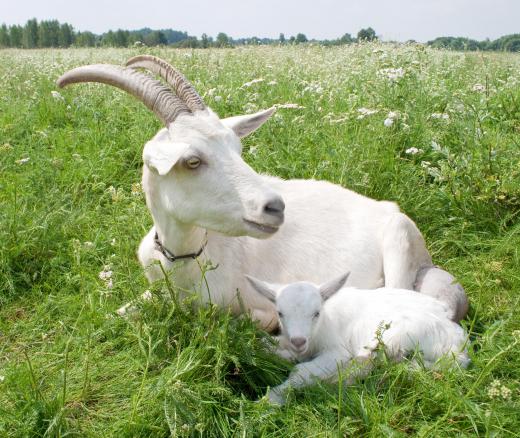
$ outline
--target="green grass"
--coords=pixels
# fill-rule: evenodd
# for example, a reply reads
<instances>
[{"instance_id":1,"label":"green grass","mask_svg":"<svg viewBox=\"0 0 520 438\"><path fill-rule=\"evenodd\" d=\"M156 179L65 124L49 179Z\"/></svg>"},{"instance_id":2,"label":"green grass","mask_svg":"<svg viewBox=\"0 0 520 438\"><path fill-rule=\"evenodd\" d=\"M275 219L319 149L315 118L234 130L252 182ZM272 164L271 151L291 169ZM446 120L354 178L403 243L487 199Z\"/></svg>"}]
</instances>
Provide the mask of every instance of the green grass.
<instances>
[{"instance_id":1,"label":"green grass","mask_svg":"<svg viewBox=\"0 0 520 438\"><path fill-rule=\"evenodd\" d=\"M301 109L282 109L256 133L244 141L244 157L257 171L288 177L327 179L377 199L396 200L423 232L435 261L457 276L468 292L472 308L464 324L472 334L472 365L465 371L436 372L383 363L365 380L345 389L334 385L318 385L290 394L287 406L278 409L256 400L287 376L289 367L266 352L266 336L246 319L235 319L212 308L193 311L188 303L174 304L159 298L143 305L138 315L127 320L116 317L113 311L149 288L157 291L162 285L148 285L135 256L138 243L152 224L141 193L135 188L140 179L142 145L159 129L159 122L138 102L114 88L94 84L71 87L53 98L54 80L72 66L97 62L122 63L140 50L0 51L0 437L115 436L273 436L520 436L520 295L520 57L516 55L448 53L417 46L367 45L325 49L320 47L248 48L197 51L149 49L181 69L221 117L285 103L299 104ZM112 289L98 276L106 264L114 271ZM404 75L392 81L388 68L403 68ZM391 111L399 112L390 128L382 123ZM378 111L361 118L360 107ZM265 79L248 87L241 86L256 78Z\"/></svg>"}]
</instances>

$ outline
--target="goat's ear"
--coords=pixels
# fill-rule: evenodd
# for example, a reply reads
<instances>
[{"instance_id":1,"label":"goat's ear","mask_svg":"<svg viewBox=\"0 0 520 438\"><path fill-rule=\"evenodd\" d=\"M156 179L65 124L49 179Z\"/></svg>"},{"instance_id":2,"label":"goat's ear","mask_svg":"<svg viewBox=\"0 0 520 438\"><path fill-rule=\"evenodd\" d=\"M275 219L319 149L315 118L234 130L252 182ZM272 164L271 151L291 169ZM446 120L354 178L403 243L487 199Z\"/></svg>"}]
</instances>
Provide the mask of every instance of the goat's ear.
<instances>
[{"instance_id":1,"label":"goat's ear","mask_svg":"<svg viewBox=\"0 0 520 438\"><path fill-rule=\"evenodd\" d=\"M248 275L244 275L253 288L262 295L274 303L276 300L276 290L275 286L266 282L257 279Z\"/></svg>"},{"instance_id":2,"label":"goat's ear","mask_svg":"<svg viewBox=\"0 0 520 438\"><path fill-rule=\"evenodd\" d=\"M162 140L154 138L145 145L143 152L143 160L146 165L156 170L160 176L167 174L188 148L190 144Z\"/></svg>"},{"instance_id":3,"label":"goat's ear","mask_svg":"<svg viewBox=\"0 0 520 438\"><path fill-rule=\"evenodd\" d=\"M322 297L324 301L328 299L342 288L347 280L351 272L346 273L341 275L341 276L334 279L319 286L319 290Z\"/></svg>"},{"instance_id":4,"label":"goat's ear","mask_svg":"<svg viewBox=\"0 0 520 438\"><path fill-rule=\"evenodd\" d=\"M237 116L221 119L221 122L226 126L232 129L238 137L242 138L248 135L260 127L263 123L267 121L276 110L275 106L271 108L252 114Z\"/></svg>"}]
</instances>

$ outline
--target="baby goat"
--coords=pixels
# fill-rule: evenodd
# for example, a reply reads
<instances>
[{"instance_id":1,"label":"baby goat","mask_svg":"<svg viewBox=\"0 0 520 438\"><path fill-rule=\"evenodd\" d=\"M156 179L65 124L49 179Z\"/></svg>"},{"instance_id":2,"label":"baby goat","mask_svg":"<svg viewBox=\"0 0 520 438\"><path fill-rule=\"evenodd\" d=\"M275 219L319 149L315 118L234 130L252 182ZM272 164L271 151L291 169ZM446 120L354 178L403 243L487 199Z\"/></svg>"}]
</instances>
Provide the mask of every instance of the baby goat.
<instances>
[{"instance_id":1,"label":"baby goat","mask_svg":"<svg viewBox=\"0 0 520 438\"><path fill-rule=\"evenodd\" d=\"M451 320L448 305L433 298L409 290L385 288L366 290L343 287L349 273L319 286L306 282L297 282L283 286L271 284L246 276L253 288L275 304L281 325L277 354L287 359L293 359L299 362L287 380L269 392L269 401L275 404L283 404L285 400L284 392L291 386L297 388L310 384L314 378L323 379L335 379L339 370L355 364L355 371L349 378L365 375L371 369L371 361L380 343L390 360L399 361L418 350L422 353L422 361L426 367L432 367L441 357L446 356L456 361L463 368L470 362L465 346L467 335L463 328Z\"/></svg>"}]
</instances>

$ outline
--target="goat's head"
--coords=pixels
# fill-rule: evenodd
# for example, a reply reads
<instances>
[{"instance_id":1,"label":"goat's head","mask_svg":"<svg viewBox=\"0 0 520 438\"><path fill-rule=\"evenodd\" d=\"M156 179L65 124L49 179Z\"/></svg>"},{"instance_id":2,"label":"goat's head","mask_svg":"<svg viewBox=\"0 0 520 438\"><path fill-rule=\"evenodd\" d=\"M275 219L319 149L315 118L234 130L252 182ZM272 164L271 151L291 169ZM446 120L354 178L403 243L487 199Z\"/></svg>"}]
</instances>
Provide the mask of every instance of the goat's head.
<instances>
[{"instance_id":1,"label":"goat's head","mask_svg":"<svg viewBox=\"0 0 520 438\"><path fill-rule=\"evenodd\" d=\"M284 221L284 202L241 157L242 146L240 139L260 127L274 112L273 108L254 114L221 119L208 108L190 83L168 63L152 56L143 55L130 59L125 67L101 64L82 66L67 72L58 79L58 86L63 87L71 83L86 82L101 82L121 88L141 100L166 126L143 149L143 183L148 205L153 213L170 215L182 223L194 225L234 236L245 235L260 238L268 237L277 231ZM145 68L161 76L172 88L134 69Z\"/></svg>"},{"instance_id":2,"label":"goat's head","mask_svg":"<svg viewBox=\"0 0 520 438\"><path fill-rule=\"evenodd\" d=\"M319 286L309 282L297 282L282 286L268 283L249 276L245 276L254 289L274 303L277 309L282 334L290 341L291 348L299 355L305 354L309 347L310 342L319 323L321 317L320 313L324 302L342 288L350 274L347 273Z\"/></svg>"}]
</instances>

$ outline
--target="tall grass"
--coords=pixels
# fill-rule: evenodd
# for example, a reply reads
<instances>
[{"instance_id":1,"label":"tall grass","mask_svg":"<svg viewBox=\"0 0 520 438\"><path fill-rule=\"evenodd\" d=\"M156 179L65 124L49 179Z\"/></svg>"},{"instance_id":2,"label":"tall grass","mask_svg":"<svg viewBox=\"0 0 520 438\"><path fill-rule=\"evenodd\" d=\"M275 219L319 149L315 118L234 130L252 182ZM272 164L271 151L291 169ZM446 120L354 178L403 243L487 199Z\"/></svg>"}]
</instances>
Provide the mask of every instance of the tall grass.
<instances>
[{"instance_id":1,"label":"tall grass","mask_svg":"<svg viewBox=\"0 0 520 438\"><path fill-rule=\"evenodd\" d=\"M519 436L520 249L520 57L513 55L447 53L417 46L365 45L324 49L319 47L249 48L197 51L153 49L153 53L170 61L190 78L210 106L222 116L250 112L276 104L296 103L298 108L283 108L259 131L244 141L244 157L256 170L288 178L325 178L373 198L395 200L422 230L435 261L456 275L468 292L472 308L464 323L472 334L472 364L467 371L440 372L408 369L404 364L381 364L364 380L348 388L323 384L290 394L286 408L274 408L259 399L270 386L283 381L291 367L268 353L269 338L249 321L211 307L194 311L190 304L155 298L130 319L116 318L114 310L149 287L134 255L139 241L152 224L139 187L142 145L159 129L159 122L142 105L120 91L102 85L83 85L55 93L54 80L67 69L84 63L105 62L120 64L139 50L126 50L0 51L0 436L218 436ZM111 282L98 273L112 271Z\"/></svg>"}]
</instances>

